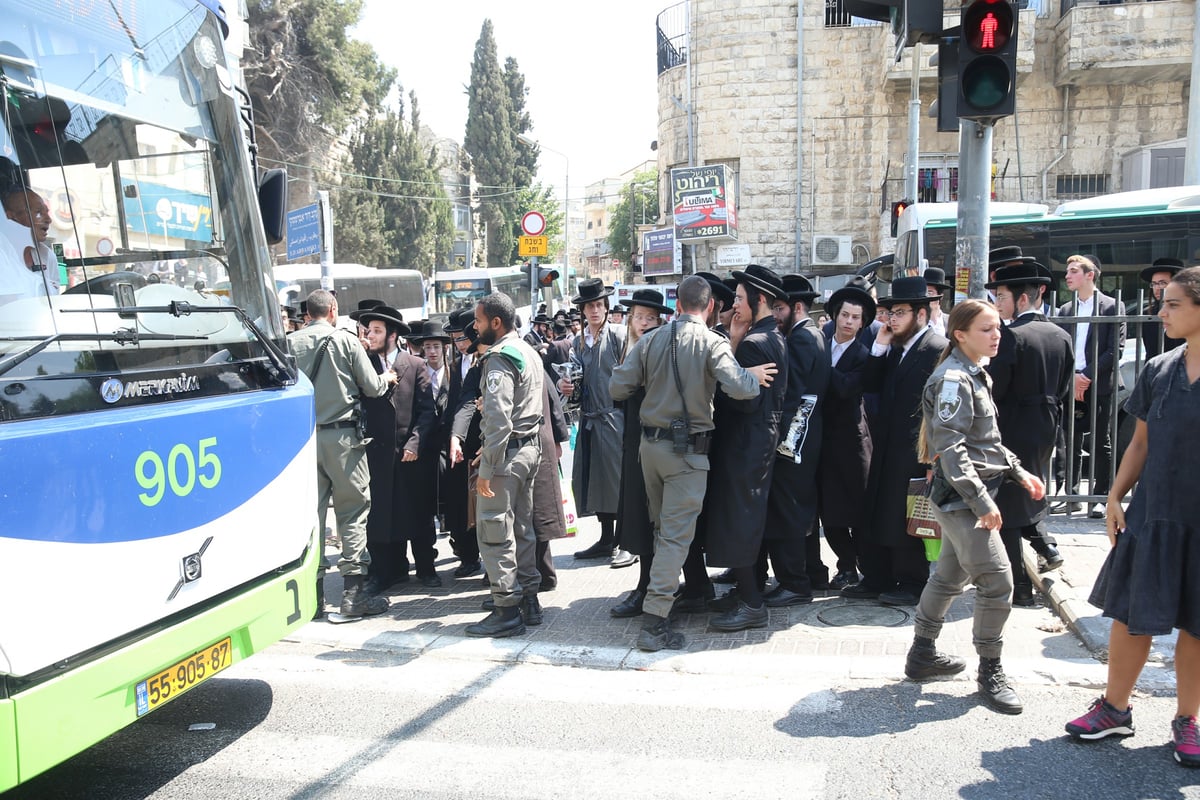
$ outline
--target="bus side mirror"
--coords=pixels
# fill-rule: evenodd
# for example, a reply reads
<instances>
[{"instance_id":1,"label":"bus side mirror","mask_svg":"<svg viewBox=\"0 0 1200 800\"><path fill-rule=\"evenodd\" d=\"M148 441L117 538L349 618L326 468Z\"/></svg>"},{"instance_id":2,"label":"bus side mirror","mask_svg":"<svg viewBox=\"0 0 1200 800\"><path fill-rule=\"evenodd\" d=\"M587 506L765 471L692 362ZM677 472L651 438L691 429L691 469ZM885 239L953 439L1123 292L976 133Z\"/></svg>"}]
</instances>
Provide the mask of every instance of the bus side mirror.
<instances>
[{"instance_id":1,"label":"bus side mirror","mask_svg":"<svg viewBox=\"0 0 1200 800\"><path fill-rule=\"evenodd\" d=\"M274 245L281 243L285 239L286 229L287 189L287 172L281 168L274 168L266 171L260 180L258 190L258 200L266 237L269 244Z\"/></svg>"}]
</instances>

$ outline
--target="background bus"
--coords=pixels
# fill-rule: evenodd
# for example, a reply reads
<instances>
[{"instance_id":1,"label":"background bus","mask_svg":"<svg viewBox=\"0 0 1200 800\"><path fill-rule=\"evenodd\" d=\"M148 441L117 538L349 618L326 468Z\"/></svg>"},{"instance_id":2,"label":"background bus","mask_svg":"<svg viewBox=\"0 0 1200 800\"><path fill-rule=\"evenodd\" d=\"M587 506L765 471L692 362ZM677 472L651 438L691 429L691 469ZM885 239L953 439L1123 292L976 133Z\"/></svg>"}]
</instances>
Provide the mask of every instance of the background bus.
<instances>
[{"instance_id":1,"label":"background bus","mask_svg":"<svg viewBox=\"0 0 1200 800\"><path fill-rule=\"evenodd\" d=\"M0 191L24 203L32 189L54 209L51 231L75 284L59 295L18 259L31 242L30 227L0 219L0 452L4 453L0 538L0 793L50 768L286 635L312 618L321 545L312 502L316 489L312 387L290 360L270 275L270 256L257 193L279 212L286 196L286 175L274 171L260 181L249 160L254 134L230 84L222 44L226 26L215 0L123 0L119 3L64 3L53 0L0 0L0 65L6 85L0 135ZM229 283L226 295L210 292L190 273Z\"/></svg>"},{"instance_id":2,"label":"background bus","mask_svg":"<svg viewBox=\"0 0 1200 800\"><path fill-rule=\"evenodd\" d=\"M1191 265L1200 255L1200 185L1110 194L1061 204L1053 212L999 217L993 213L990 231L990 247L1019 245L1025 255L1033 256L1059 275L1064 274L1068 256L1077 253L1096 255L1101 263L1100 290L1114 297L1119 290L1126 308L1132 310L1138 303L1139 291L1148 295L1148 288L1140 282L1139 271L1161 257L1176 257ZM922 252L930 265L944 268L949 276L955 271L956 213L928 217L921 229L914 226L905 235L909 237L904 250L906 270L917 270L917 255ZM1059 303L1069 300L1065 286L1060 282ZM898 243L897 265L899 269L901 251ZM913 210L927 207L918 204Z\"/></svg>"},{"instance_id":3,"label":"background bus","mask_svg":"<svg viewBox=\"0 0 1200 800\"><path fill-rule=\"evenodd\" d=\"M517 310L518 324L524 331L532 315L530 283L530 277L518 267L474 268L436 272L434 288L435 304L435 314L447 315L458 308L473 308L480 299L494 292L503 292L512 298Z\"/></svg>"},{"instance_id":4,"label":"background bus","mask_svg":"<svg viewBox=\"0 0 1200 800\"><path fill-rule=\"evenodd\" d=\"M370 267L358 264L332 264L331 269L340 313L343 317L357 308L359 301L367 299L378 299L399 310L407 323L427 318L427 308L424 275L415 270ZM314 290L320 288L321 264L288 264L274 267L274 276L277 282L286 284L280 291L280 303L296 306Z\"/></svg>"}]
</instances>

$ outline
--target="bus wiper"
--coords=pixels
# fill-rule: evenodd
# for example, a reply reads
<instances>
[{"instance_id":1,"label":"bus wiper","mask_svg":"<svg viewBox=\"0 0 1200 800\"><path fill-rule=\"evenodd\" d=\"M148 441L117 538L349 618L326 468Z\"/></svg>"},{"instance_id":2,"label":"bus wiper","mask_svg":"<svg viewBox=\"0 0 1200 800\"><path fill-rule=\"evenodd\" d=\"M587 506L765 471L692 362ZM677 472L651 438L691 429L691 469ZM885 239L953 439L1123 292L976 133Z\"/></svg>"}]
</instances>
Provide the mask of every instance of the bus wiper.
<instances>
[{"instance_id":1,"label":"bus wiper","mask_svg":"<svg viewBox=\"0 0 1200 800\"><path fill-rule=\"evenodd\" d=\"M169 314L176 317L207 313L230 313L235 315L265 350L271 363L269 372L272 379L280 385L290 385L296 383L296 377L289 365L286 357L269 337L265 335L241 307L234 305L198 305L184 301L173 301L163 306L123 306L114 308L62 309L63 313L119 313L123 315L133 315L145 313Z\"/></svg>"},{"instance_id":2,"label":"bus wiper","mask_svg":"<svg viewBox=\"0 0 1200 800\"><path fill-rule=\"evenodd\" d=\"M110 332L78 333L57 333L39 340L30 347L0 361L0 376L57 342L72 341L111 341L121 345L132 344L136 345L141 341L188 340L206 340L208 336L146 333L141 333L134 329L125 328ZM17 337L9 340L23 340L37 337Z\"/></svg>"}]
</instances>

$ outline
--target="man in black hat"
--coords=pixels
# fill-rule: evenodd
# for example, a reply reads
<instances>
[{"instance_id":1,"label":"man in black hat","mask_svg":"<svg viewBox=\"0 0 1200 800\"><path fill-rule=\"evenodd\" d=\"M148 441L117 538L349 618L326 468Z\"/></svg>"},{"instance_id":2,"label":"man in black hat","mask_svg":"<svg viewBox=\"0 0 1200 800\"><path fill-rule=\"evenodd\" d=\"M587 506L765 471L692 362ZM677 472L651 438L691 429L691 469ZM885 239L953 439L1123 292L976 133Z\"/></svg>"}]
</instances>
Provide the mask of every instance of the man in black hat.
<instances>
[{"instance_id":1,"label":"man in black hat","mask_svg":"<svg viewBox=\"0 0 1200 800\"><path fill-rule=\"evenodd\" d=\"M524 338L527 343L536 350L543 353L542 349L549 340L548 329L551 320L543 311L534 316L531 322L530 331L525 334Z\"/></svg>"},{"instance_id":2,"label":"man in black hat","mask_svg":"<svg viewBox=\"0 0 1200 800\"><path fill-rule=\"evenodd\" d=\"M721 278L710 272L698 272L694 274L709 282L714 302L713 310L707 322L710 329L728 339L729 331L727 327L721 320L721 315L728 311L732 312L735 297L734 290L730 289Z\"/></svg>"},{"instance_id":3,"label":"man in black hat","mask_svg":"<svg viewBox=\"0 0 1200 800\"><path fill-rule=\"evenodd\" d=\"M1041 313L1042 290L1050 283L1036 262L1027 261L995 269L994 279L985 285L994 292L998 314L1011 324L1002 327L998 353L986 367L992 379L1002 443L1018 456L1023 468L1047 482L1049 474L1050 460L1063 408L1069 403L1074 373L1074 353L1070 336ZM1013 570L1013 605L1028 607L1035 606L1032 581L1023 566L1020 539L1026 538L1038 555L1039 570L1045 572L1058 568L1064 562L1053 538L1047 533L1044 522L1047 511L1046 499L1033 500L1021 486L1003 483L996 500L1002 519L1001 535Z\"/></svg>"},{"instance_id":4,"label":"man in black hat","mask_svg":"<svg viewBox=\"0 0 1200 800\"><path fill-rule=\"evenodd\" d=\"M1075 254L1067 258L1066 287L1076 295L1058 309L1059 324L1072 336L1075 350L1074 423L1073 440L1070 444L1071 474L1067 481L1066 457L1059 459L1059 481L1065 494L1078 495L1083 447L1082 436L1088 432L1091 441L1088 447L1093 478L1090 494L1105 497L1109 490L1112 467L1112 447L1110 425L1114 395L1123 384L1119 370L1114 370L1126 340L1126 323L1073 322L1064 318L1117 316L1120 310L1115 299L1099 291L1097 284L1101 270L1097 258L1092 255ZM1089 512L1089 517L1100 519L1105 517L1105 503L1098 501ZM1094 396L1096 412L1093 419L1090 413Z\"/></svg>"},{"instance_id":5,"label":"man in black hat","mask_svg":"<svg viewBox=\"0 0 1200 800\"><path fill-rule=\"evenodd\" d=\"M870 356L869 346L863 344L859 335L866 324L873 324L876 308L875 300L863 285L852 282L832 294L825 306L835 326L826 336L830 370L823 415L824 426L818 480L820 519L826 540L837 557L837 571L829 586L837 591L859 581L858 560L859 541L867 516L867 485L872 455L872 443L863 390L864 373Z\"/></svg>"},{"instance_id":6,"label":"man in black hat","mask_svg":"<svg viewBox=\"0 0 1200 800\"><path fill-rule=\"evenodd\" d=\"M616 547L615 525L619 506L620 470L624 422L623 413L615 407L609 391L609 382L614 368L621 360L625 345L626 327L608 322L607 316L613 291L599 279L586 279L578 283L578 294L571 301L587 320L586 329L573 341L570 358L581 368L583 389L572 473L572 487L579 517L596 516L600 522L601 536L595 544L574 554L576 559L608 559L612 566L629 566L636 562L637 558ZM575 387L569 380L560 379L557 386L564 397L569 397Z\"/></svg>"},{"instance_id":7,"label":"man in black hat","mask_svg":"<svg viewBox=\"0 0 1200 800\"><path fill-rule=\"evenodd\" d=\"M922 541L907 535L905 525L908 480L926 476L926 467L917 459L917 442L922 414L921 405L924 386L949 341L928 327L930 301L924 277L903 277L892 281L892 295L877 302L888 309L889 323L878 332L864 375L864 388L880 393L880 406L872 430L873 454L867 495L874 500L868 525L864 529L859 557L864 579L841 590L842 597L874 599L889 605L916 605L929 577L929 566Z\"/></svg>"},{"instance_id":8,"label":"man in black hat","mask_svg":"<svg viewBox=\"0 0 1200 800\"><path fill-rule=\"evenodd\" d=\"M719 390L714 399L714 427L708 482L709 487L704 508L704 546L708 566L729 567L738 586L713 606L723 612L709 620L712 628L722 631L736 631L765 626L768 619L756 568L767 519L767 495L775 462L774 454L779 442L780 419L787 385L787 351L770 306L775 299L788 299L779 275L766 267L753 264L732 274L737 283L734 305L735 316L730 338L735 357L743 369L771 363L777 364L778 376L768 391L760 392L752 399L735 400Z\"/></svg>"},{"instance_id":9,"label":"man in black hat","mask_svg":"<svg viewBox=\"0 0 1200 800\"><path fill-rule=\"evenodd\" d=\"M1150 358L1173 349L1183 344L1184 339L1174 339L1163 335L1162 322L1157 318L1162 306L1163 291L1170 282L1174 275L1184 268L1184 262L1178 259L1165 257L1155 260L1150 267L1143 269L1140 274L1142 280L1151 286L1151 296L1142 314L1155 317L1155 321L1141 323L1141 336L1146 357Z\"/></svg>"},{"instance_id":10,"label":"man in black hat","mask_svg":"<svg viewBox=\"0 0 1200 800\"><path fill-rule=\"evenodd\" d=\"M368 525L368 542L381 567L373 571L367 587L371 593L382 593L394 584L408 582L409 564L407 553L410 543L419 581L430 589L442 585L434 567L436 535L434 526L437 418L430 380L425 363L397 345L400 338L411 332L396 309L383 305L361 312L357 321L366 327L372 360L377 370L391 369L397 374L397 383L391 392L377 400L364 402L368 434L371 438L367 451L372 473L372 510ZM396 352L390 362L387 353Z\"/></svg>"},{"instance_id":11,"label":"man in black hat","mask_svg":"<svg viewBox=\"0 0 1200 800\"><path fill-rule=\"evenodd\" d=\"M462 405L465 381L474 362L471 350L472 340L469 334L474 334L474 314L472 309L455 309L442 327L456 349L448 367L449 378L446 408L442 428L445 450L445 468L442 474L441 495L444 499L444 513L452 550L460 563L453 573L455 578L465 578L480 571L478 544L473 526L468 522L467 467L462 440L453 435L456 414Z\"/></svg>"},{"instance_id":12,"label":"man in black hat","mask_svg":"<svg viewBox=\"0 0 1200 800\"><path fill-rule=\"evenodd\" d=\"M946 276L943 268L929 267L923 273L927 286L927 295L930 299L930 327L941 336L945 337L945 315L942 309L942 302L945 294L951 287L946 281Z\"/></svg>"},{"instance_id":13,"label":"man in black hat","mask_svg":"<svg viewBox=\"0 0 1200 800\"><path fill-rule=\"evenodd\" d=\"M337 567L345 580L340 615L351 618L383 613L389 606L384 598L371 598L363 588L368 572L377 568L368 549L367 527L372 505L370 490L370 470L359 432L358 396L375 397L383 395L396 380L395 372L375 367L352 333L335 327L337 312L336 300L329 291L315 290L305 300L311 323L288 338L298 366L314 384L318 489L317 516L323 526L327 508L332 502L343 553ZM320 577L318 581L318 617L325 611Z\"/></svg>"},{"instance_id":14,"label":"man in black hat","mask_svg":"<svg viewBox=\"0 0 1200 800\"><path fill-rule=\"evenodd\" d=\"M871 315L863 318L858 332L857 337L869 356L870 350L874 342L879 329L884 326L885 322L875 318L876 314L876 304L872 290L871 282L865 277L856 275L848 280L843 288L855 289L854 297L865 295L873 310ZM833 294L825 307L831 318L821 328L827 342L832 340L838 328L837 313L830 311Z\"/></svg>"},{"instance_id":15,"label":"man in black hat","mask_svg":"<svg viewBox=\"0 0 1200 800\"><path fill-rule=\"evenodd\" d=\"M761 567L769 556L778 585L765 596L765 605L772 607L782 607L812 602L814 586L810 576L815 568L824 569L820 562L820 538L813 525L818 509L817 474L822 447L824 398L828 385L830 368L824 338L809 314L810 305L818 295L807 278L799 275L784 275L782 281L789 313L784 320L787 368L779 438L774 454L774 465L767 500L767 509ZM822 583L827 585L827 573Z\"/></svg>"}]
</instances>

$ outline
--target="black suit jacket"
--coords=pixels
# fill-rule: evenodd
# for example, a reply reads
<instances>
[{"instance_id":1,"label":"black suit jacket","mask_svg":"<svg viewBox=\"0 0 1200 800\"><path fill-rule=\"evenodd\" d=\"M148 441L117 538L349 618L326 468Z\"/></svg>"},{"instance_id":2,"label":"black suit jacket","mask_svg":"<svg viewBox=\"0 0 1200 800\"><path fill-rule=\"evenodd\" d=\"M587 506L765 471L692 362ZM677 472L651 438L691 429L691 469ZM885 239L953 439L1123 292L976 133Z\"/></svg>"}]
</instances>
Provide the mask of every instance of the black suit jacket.
<instances>
[{"instance_id":1,"label":"black suit jacket","mask_svg":"<svg viewBox=\"0 0 1200 800\"><path fill-rule=\"evenodd\" d=\"M1085 347L1085 367L1082 373L1093 381L1093 386L1102 395L1110 395L1114 392L1113 376L1114 366L1126 341L1126 323L1094 323L1089 324ZM1119 311L1115 299L1096 290L1093 316L1118 316ZM1075 300L1073 299L1059 307L1057 314L1059 323L1074 340L1076 324L1060 318L1076 316ZM1123 386L1118 370L1116 386Z\"/></svg>"},{"instance_id":2,"label":"black suit jacket","mask_svg":"<svg viewBox=\"0 0 1200 800\"><path fill-rule=\"evenodd\" d=\"M829 527L860 527L865 520L866 490L872 454L872 442L863 399L864 373L871 353L857 338L851 341L836 364L830 368L828 389L823 405L824 428L818 475L822 522ZM831 358L834 344L831 338L827 344L827 355Z\"/></svg>"}]
</instances>

